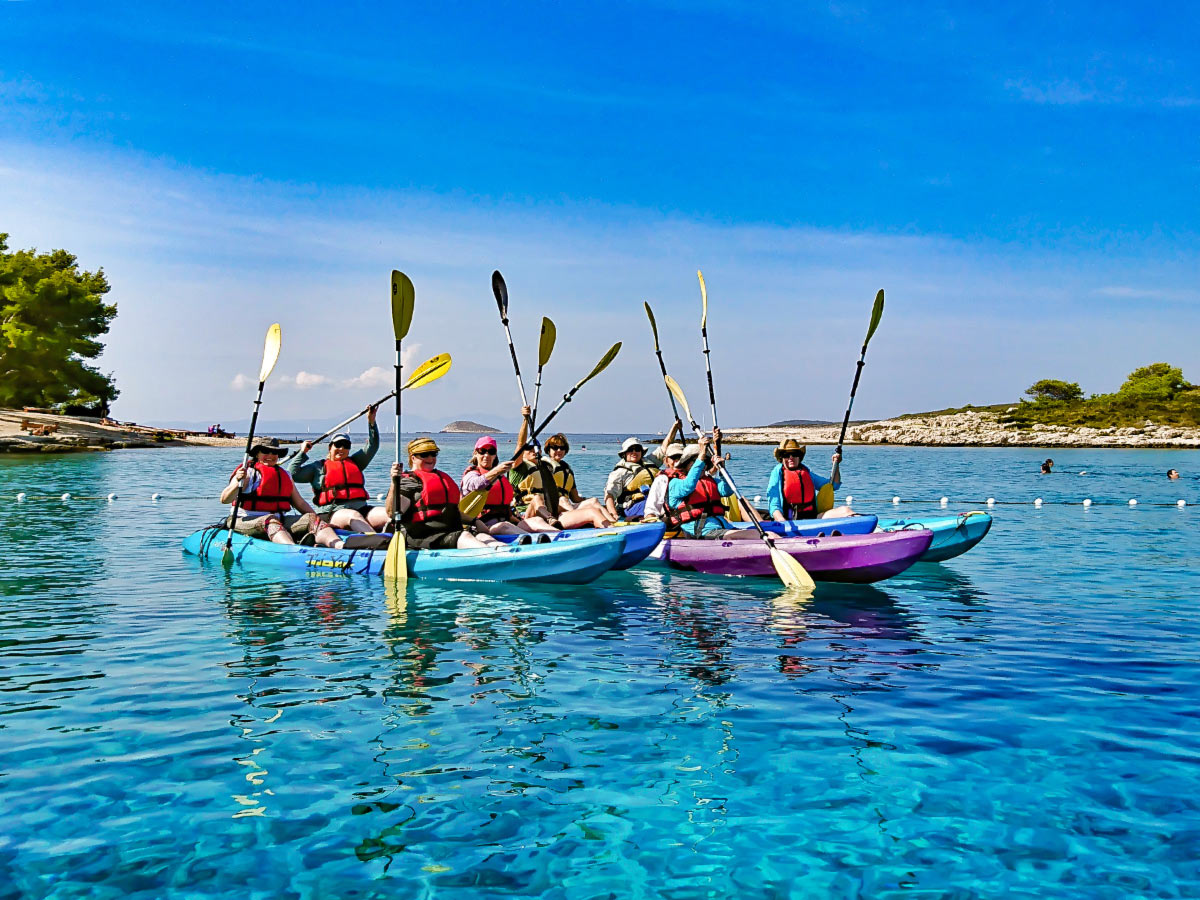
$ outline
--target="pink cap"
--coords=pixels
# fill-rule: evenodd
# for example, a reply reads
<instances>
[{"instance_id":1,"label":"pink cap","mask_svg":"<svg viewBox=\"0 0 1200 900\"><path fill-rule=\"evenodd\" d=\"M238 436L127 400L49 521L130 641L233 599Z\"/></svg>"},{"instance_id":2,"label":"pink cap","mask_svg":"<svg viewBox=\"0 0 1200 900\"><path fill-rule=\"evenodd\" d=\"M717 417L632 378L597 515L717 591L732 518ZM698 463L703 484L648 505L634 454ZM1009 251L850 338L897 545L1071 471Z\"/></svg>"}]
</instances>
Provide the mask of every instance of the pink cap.
<instances>
[{"instance_id":1,"label":"pink cap","mask_svg":"<svg viewBox=\"0 0 1200 900\"><path fill-rule=\"evenodd\" d=\"M497 448L497 443L494 437L486 435L479 438L474 445L474 450L477 451L486 447Z\"/></svg>"}]
</instances>

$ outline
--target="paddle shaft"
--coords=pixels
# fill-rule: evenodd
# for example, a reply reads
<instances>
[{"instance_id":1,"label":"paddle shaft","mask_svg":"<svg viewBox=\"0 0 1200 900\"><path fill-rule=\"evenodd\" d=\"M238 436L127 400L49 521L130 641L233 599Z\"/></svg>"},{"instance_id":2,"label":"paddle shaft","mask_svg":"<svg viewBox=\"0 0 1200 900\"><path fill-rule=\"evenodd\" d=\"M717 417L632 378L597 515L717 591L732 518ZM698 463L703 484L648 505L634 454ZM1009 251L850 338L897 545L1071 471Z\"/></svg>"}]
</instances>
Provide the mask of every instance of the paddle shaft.
<instances>
[{"instance_id":1,"label":"paddle shaft","mask_svg":"<svg viewBox=\"0 0 1200 900\"><path fill-rule=\"evenodd\" d=\"M400 445L401 441L402 395L402 339L396 338L395 343L396 360L395 365L395 389L393 393L395 397L395 463L401 463ZM399 478L395 476L392 480L393 496L392 529L394 536L397 532L399 516L400 498Z\"/></svg>"},{"instance_id":2,"label":"paddle shaft","mask_svg":"<svg viewBox=\"0 0 1200 900\"><path fill-rule=\"evenodd\" d=\"M679 430L682 434L683 426L674 397L668 388L668 395L672 408L674 420ZM667 372L661 350L656 345L656 355L660 366L660 370L665 379Z\"/></svg>"},{"instance_id":3,"label":"paddle shaft","mask_svg":"<svg viewBox=\"0 0 1200 900\"><path fill-rule=\"evenodd\" d=\"M530 417L531 421L536 421L538 405L539 403L543 366L539 365L537 372L537 377L535 385L535 391L531 415Z\"/></svg>"},{"instance_id":4,"label":"paddle shaft","mask_svg":"<svg viewBox=\"0 0 1200 900\"><path fill-rule=\"evenodd\" d=\"M713 426L714 430L719 427L717 416L714 386L710 360L710 352L708 340L706 324L702 324L702 330L703 352L705 360L708 389Z\"/></svg>"},{"instance_id":5,"label":"paddle shaft","mask_svg":"<svg viewBox=\"0 0 1200 900\"><path fill-rule=\"evenodd\" d=\"M265 380L259 382L246 444L244 468L251 462L251 454L262 397L265 384ZM234 527L240 507L242 490L238 490L228 521L228 534L225 549L226 554L231 551ZM248 477L244 471L243 478Z\"/></svg>"},{"instance_id":6,"label":"paddle shaft","mask_svg":"<svg viewBox=\"0 0 1200 900\"><path fill-rule=\"evenodd\" d=\"M860 358L857 364L856 372L853 382L848 405L841 428L840 434L835 452L840 456L842 454L843 444L846 434L853 404L855 396L865 362L866 345L864 344Z\"/></svg>"}]
</instances>

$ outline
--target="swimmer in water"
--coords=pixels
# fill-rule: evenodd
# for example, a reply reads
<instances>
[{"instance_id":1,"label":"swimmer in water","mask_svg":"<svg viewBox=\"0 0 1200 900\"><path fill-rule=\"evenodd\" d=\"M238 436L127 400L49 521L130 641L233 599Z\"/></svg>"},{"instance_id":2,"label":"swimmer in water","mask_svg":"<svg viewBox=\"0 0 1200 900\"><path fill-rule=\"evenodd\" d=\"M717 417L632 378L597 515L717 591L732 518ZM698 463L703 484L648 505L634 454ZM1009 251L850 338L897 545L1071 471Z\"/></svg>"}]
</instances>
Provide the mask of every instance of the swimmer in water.
<instances>
[{"instance_id":1,"label":"swimmer in water","mask_svg":"<svg viewBox=\"0 0 1200 900\"><path fill-rule=\"evenodd\" d=\"M1170 469L1167 473L1167 478L1170 480L1178 480L1180 476L1179 475L1178 471L1174 469Z\"/></svg>"}]
</instances>

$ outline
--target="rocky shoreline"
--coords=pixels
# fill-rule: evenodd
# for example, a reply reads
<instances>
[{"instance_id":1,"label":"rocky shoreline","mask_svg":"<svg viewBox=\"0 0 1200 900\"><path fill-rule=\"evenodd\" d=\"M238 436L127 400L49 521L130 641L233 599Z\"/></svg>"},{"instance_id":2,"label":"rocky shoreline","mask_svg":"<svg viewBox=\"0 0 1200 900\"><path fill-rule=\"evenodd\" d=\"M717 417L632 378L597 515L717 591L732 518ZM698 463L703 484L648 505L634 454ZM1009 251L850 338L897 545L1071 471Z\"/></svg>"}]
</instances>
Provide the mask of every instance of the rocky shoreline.
<instances>
[{"instance_id":1,"label":"rocky shoreline","mask_svg":"<svg viewBox=\"0 0 1200 900\"><path fill-rule=\"evenodd\" d=\"M244 438L220 438L198 433L172 429L163 429L131 423L106 423L96 418L67 416L3 408L0 412L0 453L62 453L137 448L156 448L177 446L244 447ZM50 433L37 433L45 429Z\"/></svg>"},{"instance_id":2,"label":"rocky shoreline","mask_svg":"<svg viewBox=\"0 0 1200 900\"><path fill-rule=\"evenodd\" d=\"M846 444L877 444L906 446L1055 447L1104 448L1200 448L1200 429L1158 425L1148 422L1141 428L1112 428L1071 427L1038 424L1023 429L1002 421L996 413L969 410L948 415L916 416L870 422L852 423L847 433ZM804 443L836 445L841 425L784 428L732 428L724 431L723 439L726 443L755 444L777 444L786 437L792 437Z\"/></svg>"}]
</instances>

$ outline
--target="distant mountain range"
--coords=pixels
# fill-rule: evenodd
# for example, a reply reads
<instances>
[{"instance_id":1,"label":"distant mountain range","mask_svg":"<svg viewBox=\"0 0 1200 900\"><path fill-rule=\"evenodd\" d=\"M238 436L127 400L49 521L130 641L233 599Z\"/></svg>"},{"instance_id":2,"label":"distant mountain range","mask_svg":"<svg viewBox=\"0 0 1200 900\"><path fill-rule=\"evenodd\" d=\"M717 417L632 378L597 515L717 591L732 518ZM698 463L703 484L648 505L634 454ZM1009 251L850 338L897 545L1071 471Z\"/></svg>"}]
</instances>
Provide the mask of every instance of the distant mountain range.
<instances>
[{"instance_id":1,"label":"distant mountain range","mask_svg":"<svg viewBox=\"0 0 1200 900\"><path fill-rule=\"evenodd\" d=\"M808 426L817 426L838 424L836 422L825 420L790 419L788 420L783 420L771 423L765 426L755 426L758 427L770 428L779 427Z\"/></svg>"}]
</instances>

